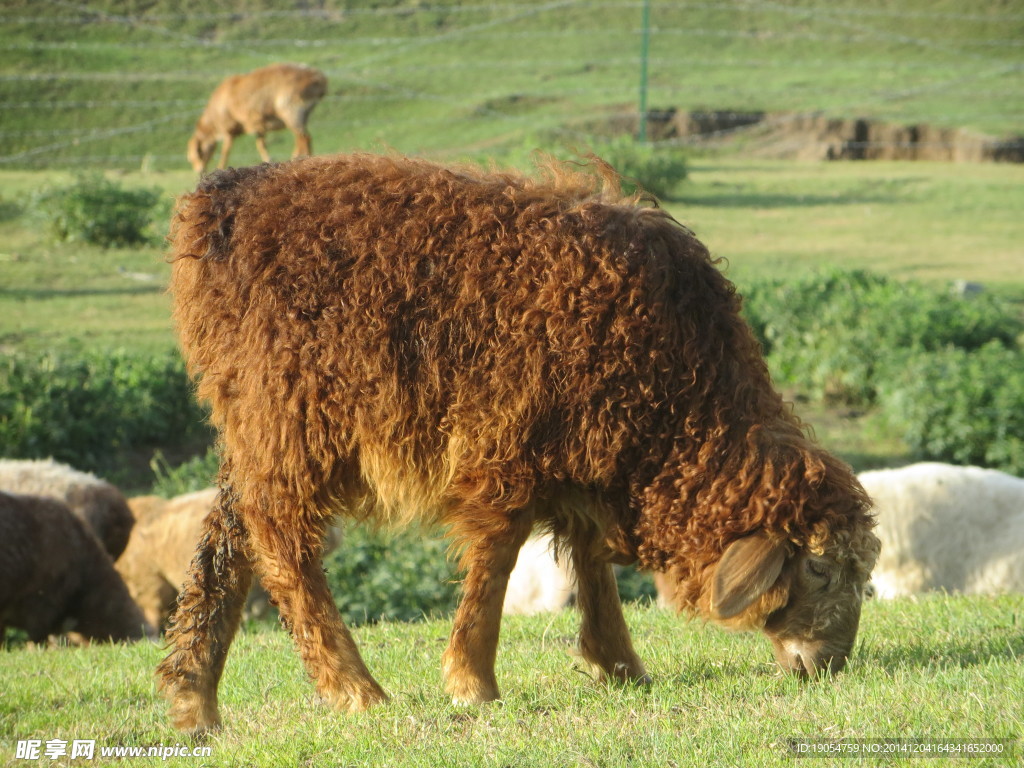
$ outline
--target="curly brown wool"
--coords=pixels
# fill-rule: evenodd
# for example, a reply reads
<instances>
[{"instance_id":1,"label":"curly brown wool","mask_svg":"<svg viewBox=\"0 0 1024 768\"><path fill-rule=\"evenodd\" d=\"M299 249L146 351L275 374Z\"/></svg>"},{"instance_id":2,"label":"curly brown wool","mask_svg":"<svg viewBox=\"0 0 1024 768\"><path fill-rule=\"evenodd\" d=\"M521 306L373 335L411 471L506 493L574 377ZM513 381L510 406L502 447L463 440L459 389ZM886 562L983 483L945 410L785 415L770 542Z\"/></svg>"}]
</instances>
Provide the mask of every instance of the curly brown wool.
<instances>
[{"instance_id":1,"label":"curly brown wool","mask_svg":"<svg viewBox=\"0 0 1024 768\"><path fill-rule=\"evenodd\" d=\"M216 689L253 566L274 598L322 697L342 710L360 710L387 698L365 666L330 597L319 556L325 526L336 514L402 525L417 521L446 526L463 553L464 592L443 663L447 691L460 703L498 698L494 666L503 595L520 547L533 528L552 532L578 574L582 653L604 679L647 680L623 619L610 564L631 561L670 574L679 606L733 627L765 629L781 663L803 673L842 667L856 634L862 586L877 553L868 500L849 468L816 446L773 388L757 343L739 313L740 299L697 238L665 212L622 197L613 171L595 159L596 174L552 165L540 180L401 157L359 154L216 172L180 201L172 234L174 314L185 356L221 437L222 491L182 594L170 636L173 650L158 670L178 727L199 731L218 725Z\"/></svg>"}]
</instances>

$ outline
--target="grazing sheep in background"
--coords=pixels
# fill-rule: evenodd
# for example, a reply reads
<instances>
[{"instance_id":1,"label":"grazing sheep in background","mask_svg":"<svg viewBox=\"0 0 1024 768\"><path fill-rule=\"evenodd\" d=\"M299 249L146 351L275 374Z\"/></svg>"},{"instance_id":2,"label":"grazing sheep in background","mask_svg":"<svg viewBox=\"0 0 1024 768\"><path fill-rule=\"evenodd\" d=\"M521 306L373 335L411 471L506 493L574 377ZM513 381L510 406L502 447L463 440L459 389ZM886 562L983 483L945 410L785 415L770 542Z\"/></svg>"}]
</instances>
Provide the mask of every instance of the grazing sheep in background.
<instances>
[{"instance_id":1,"label":"grazing sheep in background","mask_svg":"<svg viewBox=\"0 0 1024 768\"><path fill-rule=\"evenodd\" d=\"M521 547L516 564L509 577L503 605L503 613L530 615L561 610L573 602L576 590L574 577L565 555L556 558L552 536L530 537Z\"/></svg>"},{"instance_id":2,"label":"grazing sheep in background","mask_svg":"<svg viewBox=\"0 0 1024 768\"><path fill-rule=\"evenodd\" d=\"M168 500L157 496L134 497L128 502L137 520L127 547L115 565L125 582L132 597L139 606L148 622L158 629L163 629L174 609L180 587L184 583L191 560L202 537L204 520L213 508L218 491L215 487L178 496ZM255 617L264 616L269 609L267 595L257 585L251 590L247 603L247 614ZM340 532L331 526L324 552L332 551L340 541Z\"/></svg>"},{"instance_id":3,"label":"grazing sheep in background","mask_svg":"<svg viewBox=\"0 0 1024 768\"><path fill-rule=\"evenodd\" d=\"M48 636L70 632L86 640L134 640L153 634L103 548L81 520L64 504L51 498L0 493L0 643L8 626L24 629L33 642L43 642Z\"/></svg>"},{"instance_id":4,"label":"grazing sheep in background","mask_svg":"<svg viewBox=\"0 0 1024 768\"><path fill-rule=\"evenodd\" d=\"M312 154L311 138L306 126L310 113L327 92L327 78L319 70L302 65L280 63L267 66L245 74L227 77L213 92L188 144L187 156L195 172L203 173L213 154L218 141L222 141L222 150L218 168L226 167L234 138L244 133L254 135L258 152L265 163L271 160L264 141L266 132L287 128L294 134L296 143L292 157Z\"/></svg>"},{"instance_id":5,"label":"grazing sheep in background","mask_svg":"<svg viewBox=\"0 0 1024 768\"><path fill-rule=\"evenodd\" d=\"M972 594L1024 592L1024 480L995 470L935 463L920 463L897 469L862 472L858 478L874 501L882 550L871 579L876 594L883 599L935 590Z\"/></svg>"},{"instance_id":6,"label":"grazing sheep in background","mask_svg":"<svg viewBox=\"0 0 1024 768\"><path fill-rule=\"evenodd\" d=\"M457 703L483 702L499 697L494 666L505 587L520 548L534 528L552 533L577 573L581 653L607 680L648 681L623 618L611 563L630 562L672 573L676 604L732 628L765 630L783 667L802 674L842 668L855 639L864 586L877 552L868 500L850 469L814 444L772 385L757 342L740 315L740 299L696 238L664 212L621 199L614 171L596 161L604 179L553 167L543 181L392 156L353 155L217 172L180 200L172 240L174 314L184 354L222 439L221 490L168 631L171 651L157 670L177 727L199 732L218 725L217 686L255 564L323 698L339 710L361 710L388 698L365 666L328 590L320 559L321 539L333 515L366 517L394 525L442 523L461 548L466 577L443 667L446 689Z\"/></svg>"},{"instance_id":7,"label":"grazing sheep in background","mask_svg":"<svg viewBox=\"0 0 1024 768\"><path fill-rule=\"evenodd\" d=\"M79 471L50 459L38 460L0 460L0 490L18 494L33 495L55 498L66 503L75 514L86 523L101 542L112 559L116 559L124 550L134 523L134 518L122 493L114 486L88 473Z\"/></svg>"},{"instance_id":8,"label":"grazing sheep in background","mask_svg":"<svg viewBox=\"0 0 1024 768\"><path fill-rule=\"evenodd\" d=\"M180 586L184 581L191 559L202 536L203 521L211 510L217 493L217 489L208 489L166 500L156 496L137 497L129 500L129 504L136 517L136 524L126 549L115 565L125 582L132 597L139 606L148 622L159 629L164 627L174 607Z\"/></svg>"}]
</instances>

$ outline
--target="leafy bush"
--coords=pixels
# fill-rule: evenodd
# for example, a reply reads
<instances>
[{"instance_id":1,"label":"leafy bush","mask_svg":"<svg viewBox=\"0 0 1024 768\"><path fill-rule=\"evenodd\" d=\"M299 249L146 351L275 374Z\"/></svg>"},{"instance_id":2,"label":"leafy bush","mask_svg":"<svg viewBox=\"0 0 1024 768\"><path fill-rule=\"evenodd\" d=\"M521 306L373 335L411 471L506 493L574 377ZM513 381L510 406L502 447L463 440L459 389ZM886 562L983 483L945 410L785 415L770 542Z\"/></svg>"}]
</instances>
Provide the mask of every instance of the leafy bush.
<instances>
[{"instance_id":1,"label":"leafy bush","mask_svg":"<svg viewBox=\"0 0 1024 768\"><path fill-rule=\"evenodd\" d=\"M6 199L3 195L0 195L0 222L4 222L11 221L18 218L22 214L23 210L22 206L16 201Z\"/></svg>"},{"instance_id":2,"label":"leafy bush","mask_svg":"<svg viewBox=\"0 0 1024 768\"><path fill-rule=\"evenodd\" d=\"M677 149L658 147L637 142L628 136L620 136L612 139L595 142L592 147L592 151L616 169L623 178L624 191L631 194L638 186L660 198L670 197L687 177L687 162Z\"/></svg>"},{"instance_id":3,"label":"leafy bush","mask_svg":"<svg viewBox=\"0 0 1024 768\"><path fill-rule=\"evenodd\" d=\"M998 299L986 294L958 299L945 291L860 270L828 270L790 281L773 280L754 284L745 290L745 315L763 345L769 366L778 382L799 387L806 395L853 404L868 405L875 403L878 386L902 366L907 355L954 347L970 351L992 341L1013 348L1023 325Z\"/></svg>"},{"instance_id":4,"label":"leafy bush","mask_svg":"<svg viewBox=\"0 0 1024 768\"><path fill-rule=\"evenodd\" d=\"M157 215L157 207L163 195L159 189L126 189L99 174L81 176L72 184L66 187L46 189L36 195L33 201L36 212L47 224L52 234L60 241L81 241L105 247L131 245L149 242L153 239L146 231Z\"/></svg>"},{"instance_id":5,"label":"leafy bush","mask_svg":"<svg viewBox=\"0 0 1024 768\"><path fill-rule=\"evenodd\" d=\"M365 525L347 525L342 546L325 557L325 565L331 590L344 619L354 625L387 620L412 621L450 612L457 604L459 575L452 560L447 557L448 543L439 536L432 536L416 530L392 533L377 530Z\"/></svg>"},{"instance_id":6,"label":"leafy bush","mask_svg":"<svg viewBox=\"0 0 1024 768\"><path fill-rule=\"evenodd\" d=\"M152 487L153 494L168 498L208 488L214 484L219 470L220 457L215 447L211 447L203 454L195 456L172 468L161 451L157 451L150 462L150 466L156 479Z\"/></svg>"},{"instance_id":7,"label":"leafy bush","mask_svg":"<svg viewBox=\"0 0 1024 768\"><path fill-rule=\"evenodd\" d=\"M921 457L961 464L978 464L1024 476L1024 352L993 341L973 351L951 348L910 358L881 389L880 399L887 420L899 429L911 450Z\"/></svg>"},{"instance_id":8,"label":"leafy bush","mask_svg":"<svg viewBox=\"0 0 1024 768\"><path fill-rule=\"evenodd\" d=\"M84 470L100 472L110 477L123 473L124 456L136 450L160 447L165 450L209 437L204 414L193 398L191 385L177 351L169 350L166 354L135 358L122 352L106 354L74 353L11 354L0 358L0 455L23 458L42 458L50 456Z\"/></svg>"},{"instance_id":9,"label":"leafy bush","mask_svg":"<svg viewBox=\"0 0 1024 768\"><path fill-rule=\"evenodd\" d=\"M629 136L624 136L569 142L565 151L554 151L549 148L564 144L564 140L554 135L528 136L523 142L507 149L502 156L502 163L519 169L528 174L534 171L540 158L544 158L545 146L547 153L567 162L585 162L586 154L594 154L610 164L622 177L623 189L626 194L633 194L639 186L658 197L669 198L687 177L687 162L679 150L638 143ZM489 155L475 158L485 168L493 163L493 157Z\"/></svg>"}]
</instances>

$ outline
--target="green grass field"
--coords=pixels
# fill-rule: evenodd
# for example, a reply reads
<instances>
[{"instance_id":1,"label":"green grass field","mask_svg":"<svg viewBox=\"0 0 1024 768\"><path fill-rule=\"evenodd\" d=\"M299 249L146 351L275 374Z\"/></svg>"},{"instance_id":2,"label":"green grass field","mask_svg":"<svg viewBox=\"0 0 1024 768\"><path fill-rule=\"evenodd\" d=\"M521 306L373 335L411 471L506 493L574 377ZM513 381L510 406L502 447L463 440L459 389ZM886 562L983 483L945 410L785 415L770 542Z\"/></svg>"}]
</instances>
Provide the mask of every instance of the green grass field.
<instances>
[{"instance_id":1,"label":"green grass field","mask_svg":"<svg viewBox=\"0 0 1024 768\"><path fill-rule=\"evenodd\" d=\"M298 6L285 0L134 2L98 0L85 6L27 0L7 0L0 18L0 106L4 111L0 166L20 168L88 166L184 168L185 141L211 90L223 77L274 61L297 60L320 67L330 76L330 92L312 119L315 146L322 152L384 146L445 157L486 154L540 135L579 136L637 109L641 76L642 4L629 0L596 3L577 0L471 3L447 0L427 4L394 0L352 3L329 2ZM650 13L648 103L653 108L825 111L828 115L967 128L999 136L1019 133L1024 97L1020 82L1024 12L1016 1L980 0L967 7L953 0L754 2L744 0L686 3L653 0ZM258 159L251 141L239 142L235 162L246 165ZM277 135L271 150L279 155L290 150L290 139Z\"/></svg>"},{"instance_id":2,"label":"green grass field","mask_svg":"<svg viewBox=\"0 0 1024 768\"><path fill-rule=\"evenodd\" d=\"M856 739L1011 740L1002 757L953 764L1018 765L1024 748L1020 693L1024 688L1024 598L932 598L867 603L855 657L837 679L808 683L776 673L767 641L756 635L726 633L651 607L632 607L626 612L639 651L655 680L649 690L596 684L572 651L576 614L505 618L497 668L504 700L482 707L454 708L441 692L439 661L451 625L442 620L368 627L355 631L366 661L393 697L389 705L360 715L341 715L320 705L285 632L277 629L243 633L233 647L221 687L221 710L226 729L209 739L210 758L177 760L177 764L224 766L618 766L789 765L793 759L787 741ZM0 653L0 764L28 764L12 760L18 739L95 739L98 747L192 744L166 724L164 702L154 693L153 669L164 651L152 644ZM902 758L882 761L812 760L813 765L916 765L918 761ZM124 764L159 765L160 758L139 759Z\"/></svg>"},{"instance_id":3,"label":"green grass field","mask_svg":"<svg viewBox=\"0 0 1024 768\"><path fill-rule=\"evenodd\" d=\"M185 143L211 89L225 76L278 60L303 61L325 69L332 86L310 121L316 152L394 149L444 160L517 161L535 146L567 157L637 110L642 38L640 1L352 2L96 0L87 4L4 0L0 25L0 354L68 349L148 355L173 346L160 230L150 246L108 249L52 240L34 214L32 196L42 188L67 184L84 168L99 169L128 186L161 188L165 207L196 183L184 159ZM440 692L439 660L451 625L445 620L361 627L355 633L369 664L393 697L392 704L365 715L342 716L320 706L286 635L278 629L253 628L236 640L220 691L225 730L209 739L209 758L133 758L116 764L243 766L770 766L791 764L790 739L1009 739L1012 751L970 765L1020 765L1024 759L1024 597L932 597L866 605L858 647L849 669L836 679L809 684L777 676L764 638L726 633L643 606L628 609L636 643L656 681L646 690L595 685L571 651L576 615L506 619L497 666L504 700L486 707L455 709ZM651 0L649 105L654 108L822 111L829 115L964 128L996 136L1019 135L1024 117L1024 8L1018 0L836 0L726 0L692 3ZM860 267L943 286L954 280L974 281L1024 307L1024 172L1019 165L887 162L801 163L663 147L687 155L691 176L663 204L708 244L737 285L829 266ZM163 649L146 643L130 646L0 651L0 765L32 765L15 757L18 740L94 739L99 747L192 744L168 726L151 674ZM797 407L823 443L859 468L907 462L907 448L867 414L801 402ZM815 759L811 765L917 765L901 756L883 760ZM241 138L231 157L236 166L258 161L251 138ZM292 138L273 133L268 144L276 159L288 155ZM95 760L42 759L41 766L104 764Z\"/></svg>"}]
</instances>

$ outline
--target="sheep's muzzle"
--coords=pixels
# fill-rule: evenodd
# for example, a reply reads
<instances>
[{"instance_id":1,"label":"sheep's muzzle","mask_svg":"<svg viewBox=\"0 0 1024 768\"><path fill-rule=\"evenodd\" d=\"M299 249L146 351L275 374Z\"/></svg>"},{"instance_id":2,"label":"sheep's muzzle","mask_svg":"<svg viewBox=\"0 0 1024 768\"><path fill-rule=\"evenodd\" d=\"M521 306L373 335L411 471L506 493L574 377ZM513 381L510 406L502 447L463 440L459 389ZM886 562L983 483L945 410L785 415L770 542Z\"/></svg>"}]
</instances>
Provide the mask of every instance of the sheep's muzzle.
<instances>
[{"instance_id":1,"label":"sheep's muzzle","mask_svg":"<svg viewBox=\"0 0 1024 768\"><path fill-rule=\"evenodd\" d=\"M850 652L849 648L839 649L823 641L801 641L770 636L776 661L783 670L804 678L812 677L820 677L840 672L845 666Z\"/></svg>"}]
</instances>

